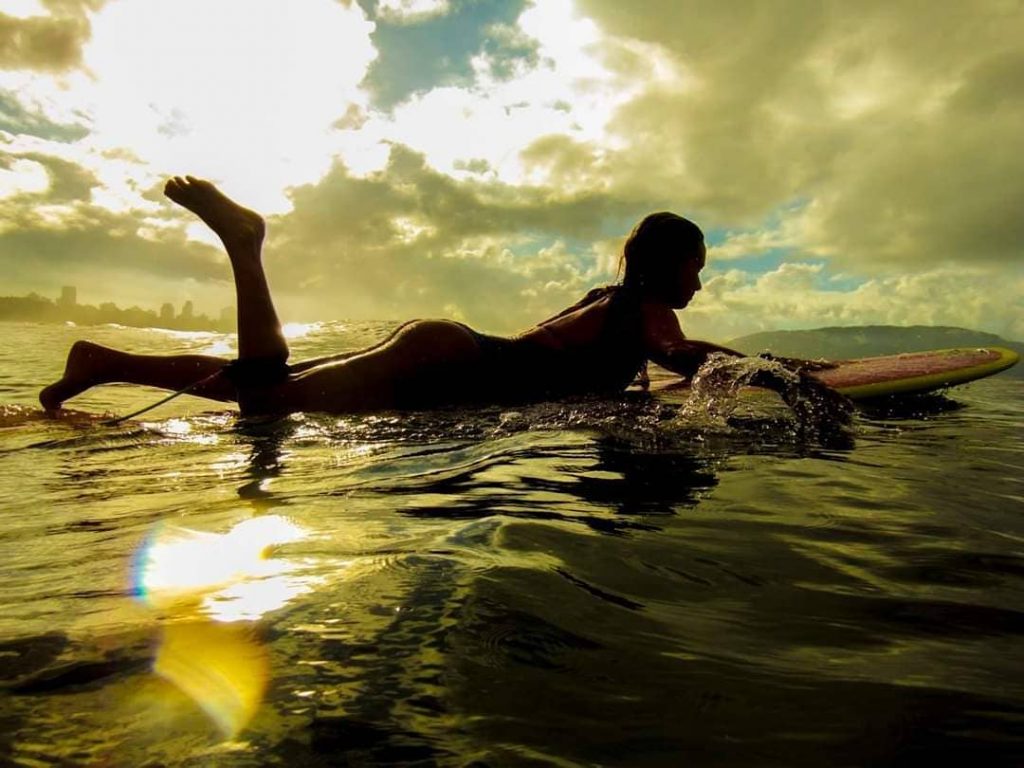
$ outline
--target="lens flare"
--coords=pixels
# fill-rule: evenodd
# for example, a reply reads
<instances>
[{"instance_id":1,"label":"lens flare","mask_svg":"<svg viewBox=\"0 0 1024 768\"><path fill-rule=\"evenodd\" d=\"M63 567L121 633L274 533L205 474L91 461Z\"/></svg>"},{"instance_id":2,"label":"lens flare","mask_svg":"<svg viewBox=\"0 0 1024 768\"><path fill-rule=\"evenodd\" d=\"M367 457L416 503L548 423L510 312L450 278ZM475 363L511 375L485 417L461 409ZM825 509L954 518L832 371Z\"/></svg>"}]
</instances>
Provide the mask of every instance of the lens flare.
<instances>
[{"instance_id":1,"label":"lens flare","mask_svg":"<svg viewBox=\"0 0 1024 768\"><path fill-rule=\"evenodd\" d=\"M298 566L290 561L270 556L274 547L306 538L306 531L281 516L264 516L243 521L223 535L170 526L162 527L153 533L137 554L134 571L135 594L153 607L165 609L177 606L199 606L206 615L219 621L252 620L280 607L310 588L311 580L297 574Z\"/></svg>"},{"instance_id":2,"label":"lens flare","mask_svg":"<svg viewBox=\"0 0 1024 768\"><path fill-rule=\"evenodd\" d=\"M165 625L153 669L156 674L170 682L194 701L214 722L226 738L232 738L249 722L259 707L269 678L269 654L255 636L250 625L205 621L170 622Z\"/></svg>"},{"instance_id":3,"label":"lens flare","mask_svg":"<svg viewBox=\"0 0 1024 768\"><path fill-rule=\"evenodd\" d=\"M136 596L163 614L162 635L152 670L191 698L212 720L227 739L233 737L244 728L259 708L269 677L268 653L259 641L252 622L310 589L315 579L301 575L299 564L274 556L274 547L306 538L307 532L284 517L270 515L244 520L223 535L164 525L153 532L136 554L133 578Z\"/></svg>"}]
</instances>

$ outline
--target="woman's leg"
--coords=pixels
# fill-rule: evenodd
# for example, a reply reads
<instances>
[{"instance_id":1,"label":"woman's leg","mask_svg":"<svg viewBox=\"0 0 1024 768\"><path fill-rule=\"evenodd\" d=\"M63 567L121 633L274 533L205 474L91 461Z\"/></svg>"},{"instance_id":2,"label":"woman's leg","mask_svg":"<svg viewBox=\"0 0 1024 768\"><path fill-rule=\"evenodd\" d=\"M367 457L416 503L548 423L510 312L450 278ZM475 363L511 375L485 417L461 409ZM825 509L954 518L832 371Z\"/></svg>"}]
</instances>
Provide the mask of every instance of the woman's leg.
<instances>
[{"instance_id":1,"label":"woman's leg","mask_svg":"<svg viewBox=\"0 0 1024 768\"><path fill-rule=\"evenodd\" d=\"M173 201L196 214L220 237L227 251L234 274L237 300L239 351L239 359L263 359L283 364L290 354L271 298L261 260L261 248L265 230L264 220L258 214L235 203L218 191L211 183L188 176L171 178L165 186L165 194ZM70 351L63 378L40 393L41 404L48 410L59 407L64 401L97 384L116 382L136 383L177 390L213 375L229 361L218 358L194 355L162 356L133 355L79 341ZM217 376L192 392L198 395L228 401L236 400L236 388L223 376Z\"/></svg>"},{"instance_id":2,"label":"woman's leg","mask_svg":"<svg viewBox=\"0 0 1024 768\"><path fill-rule=\"evenodd\" d=\"M131 354L80 340L71 347L63 377L41 391L39 400L46 410L58 409L63 402L96 385L119 382L150 386L176 391L198 382L203 382L189 394L232 403L236 398L235 388L223 375L215 376L228 361L222 358L202 355L159 356Z\"/></svg>"},{"instance_id":3,"label":"woman's leg","mask_svg":"<svg viewBox=\"0 0 1024 768\"><path fill-rule=\"evenodd\" d=\"M315 361L299 365L285 381L271 385L241 386L237 394L244 414L304 411L352 412L403 406L407 400L421 397L430 402L444 398L456 383L454 373L466 361L480 356L476 341L465 328L453 322L421 321L405 325L384 342L363 352L336 356L334 361L318 366ZM210 183L191 177L174 177L165 185L166 196L199 216L220 237L228 253L234 273L237 294L239 360L260 359L283 363L289 355L261 262L261 247L265 229L262 217L227 198Z\"/></svg>"},{"instance_id":4,"label":"woman's leg","mask_svg":"<svg viewBox=\"0 0 1024 768\"><path fill-rule=\"evenodd\" d=\"M317 361L300 364L298 372L279 384L236 390L242 413L284 413L305 410L333 412L349 412L451 402L466 373L480 357L479 345L465 326L445 321L415 321L400 328L389 339L367 350L327 358L336 361L317 366ZM285 362L289 354L260 260L265 227L262 217L225 197L211 183L191 177L176 177L166 182L165 195L197 215L220 237L228 253L234 273L238 308L239 359ZM219 372L227 361L207 356L136 356L81 342L72 348L64 378L42 391L40 398L45 408L52 408L94 384L121 381L179 390L207 376L214 377L193 393L221 400L235 400L236 391Z\"/></svg>"},{"instance_id":5,"label":"woman's leg","mask_svg":"<svg viewBox=\"0 0 1024 768\"><path fill-rule=\"evenodd\" d=\"M261 249L266 225L260 215L235 203L222 193L210 182L187 176L171 178L166 184L164 191L168 198L194 213L219 236L228 254L233 271L236 293L239 356L241 360L258 358L286 362L289 352L269 290L261 259Z\"/></svg>"},{"instance_id":6,"label":"woman's leg","mask_svg":"<svg viewBox=\"0 0 1024 768\"><path fill-rule=\"evenodd\" d=\"M310 368L293 374L286 382L255 395L249 403L243 403L243 413L282 413L300 411L347 413L385 409L432 406L465 401L478 394L470 384L482 355L478 343L465 326L449 321L421 320L406 324L384 343L337 361Z\"/></svg>"},{"instance_id":7,"label":"woman's leg","mask_svg":"<svg viewBox=\"0 0 1024 768\"><path fill-rule=\"evenodd\" d=\"M86 341L78 341L71 347L62 379L41 390L40 401L46 410L58 409L63 402L76 396L94 386L112 383L129 383L177 391L201 381L189 394L225 402L237 402L237 388L224 376L215 376L229 361L224 358L199 354L161 355L143 355L124 352ZM383 340L367 348L303 361L291 366L291 371L296 374L375 351L388 344L410 323L406 323L396 329Z\"/></svg>"}]
</instances>

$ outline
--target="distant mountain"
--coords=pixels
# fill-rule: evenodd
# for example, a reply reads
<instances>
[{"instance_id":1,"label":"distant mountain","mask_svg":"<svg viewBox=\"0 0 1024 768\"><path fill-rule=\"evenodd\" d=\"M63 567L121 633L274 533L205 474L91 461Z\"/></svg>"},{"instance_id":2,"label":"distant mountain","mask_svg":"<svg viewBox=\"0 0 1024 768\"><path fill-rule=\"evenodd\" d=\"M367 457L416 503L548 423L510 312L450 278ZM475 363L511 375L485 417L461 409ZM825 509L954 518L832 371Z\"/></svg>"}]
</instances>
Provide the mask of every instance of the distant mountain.
<instances>
[{"instance_id":1,"label":"distant mountain","mask_svg":"<svg viewBox=\"0 0 1024 768\"><path fill-rule=\"evenodd\" d=\"M811 330L762 332L733 339L727 345L750 355L765 351L784 356L812 358L845 359L956 347L1000 346L1012 349L1024 356L1024 343L1009 341L993 334L954 327L932 326L856 326L852 327L829 327ZM1007 371L1006 375L1024 377L1024 362Z\"/></svg>"}]
</instances>

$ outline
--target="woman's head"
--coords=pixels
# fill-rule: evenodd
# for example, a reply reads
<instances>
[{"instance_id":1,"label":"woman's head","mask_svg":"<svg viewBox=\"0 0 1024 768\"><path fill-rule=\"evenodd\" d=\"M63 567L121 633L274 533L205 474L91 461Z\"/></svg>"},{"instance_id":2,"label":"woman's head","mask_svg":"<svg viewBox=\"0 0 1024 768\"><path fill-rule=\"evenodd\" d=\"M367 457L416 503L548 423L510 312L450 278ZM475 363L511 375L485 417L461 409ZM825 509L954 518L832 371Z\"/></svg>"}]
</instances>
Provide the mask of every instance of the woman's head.
<instances>
[{"instance_id":1,"label":"woman's head","mask_svg":"<svg viewBox=\"0 0 1024 768\"><path fill-rule=\"evenodd\" d=\"M624 246L620 267L623 272L623 285L637 289L649 297L679 308L685 306L701 286L698 274L703 267L706 253L703 234L696 224L672 212L658 212L646 216L633 230Z\"/></svg>"}]
</instances>

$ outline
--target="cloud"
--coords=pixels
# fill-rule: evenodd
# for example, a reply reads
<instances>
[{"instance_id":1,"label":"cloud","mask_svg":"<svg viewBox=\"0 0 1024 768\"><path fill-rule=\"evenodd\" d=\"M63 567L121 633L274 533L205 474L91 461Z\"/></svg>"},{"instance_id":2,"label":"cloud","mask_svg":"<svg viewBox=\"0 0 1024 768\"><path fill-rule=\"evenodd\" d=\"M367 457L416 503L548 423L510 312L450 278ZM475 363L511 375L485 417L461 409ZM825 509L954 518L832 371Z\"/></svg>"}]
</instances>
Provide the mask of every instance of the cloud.
<instances>
[{"instance_id":1,"label":"cloud","mask_svg":"<svg viewBox=\"0 0 1024 768\"><path fill-rule=\"evenodd\" d=\"M49 295L60 285L77 285L81 301L88 303L114 301L122 306L137 305L152 308L167 300L194 299L203 307L218 308L232 303L229 270L223 256L210 246L187 241L180 232L164 232L154 239L140 236L138 219L129 215L118 215L84 204L69 206L60 211L59 224L49 222L44 211L32 216L12 211L11 201L6 199L0 207L0 216L16 215L16 227L0 231L0 266L6 287L19 286L19 292L34 290ZM17 201L21 205L32 205L34 200L27 196ZM189 286L189 293L182 295L182 285Z\"/></svg>"},{"instance_id":2,"label":"cloud","mask_svg":"<svg viewBox=\"0 0 1024 768\"><path fill-rule=\"evenodd\" d=\"M97 178L87 170L76 164L63 159L35 153L27 153L21 156L25 160L37 162L43 167L48 177L46 200L49 204L76 201L88 201L92 190L99 183Z\"/></svg>"},{"instance_id":3,"label":"cloud","mask_svg":"<svg viewBox=\"0 0 1024 768\"><path fill-rule=\"evenodd\" d=\"M88 129L81 125L56 123L38 111L31 110L22 105L13 92L0 90L0 130L13 134L25 134L53 140L69 142L81 139L88 135Z\"/></svg>"},{"instance_id":4,"label":"cloud","mask_svg":"<svg viewBox=\"0 0 1024 768\"><path fill-rule=\"evenodd\" d=\"M593 177L609 179L619 193L669 200L713 226L761 228L765 220L800 201L799 236L794 247L860 273L957 262L1000 264L1020 257L1024 220L1015 213L1024 199L1024 157L1015 148L1024 126L1024 55L1019 51L1024 19L1010 3L931 3L925 16L907 4L791 2L784 13L766 4L649 2L639 14L633 7L608 0L582 0L581 7L613 39L637 39L662 50L673 60L678 82L648 87L615 115L610 128L621 141L590 166ZM550 184L578 165L571 158L561 163L549 158Z\"/></svg>"},{"instance_id":5,"label":"cloud","mask_svg":"<svg viewBox=\"0 0 1024 768\"><path fill-rule=\"evenodd\" d=\"M402 24L416 23L431 18L447 14L452 9L449 0L378 0L376 7L376 12L380 18L389 23Z\"/></svg>"},{"instance_id":6,"label":"cloud","mask_svg":"<svg viewBox=\"0 0 1024 768\"><path fill-rule=\"evenodd\" d=\"M77 148L64 144L36 141L32 149L18 152L0 151L0 165L12 178L2 179L4 195L0 199L0 267L6 290L51 292L59 285L77 285L83 301L95 303L114 300L125 306L139 303L156 306L169 293L176 299L202 297L207 305L221 306L230 303L230 272L219 249L187 239L180 214L141 198L131 205L111 205L110 195L117 193L107 187L91 168L76 161ZM191 279L198 288L193 296L180 296L175 286ZM119 162L131 164L132 160L105 159L104 174L109 176ZM101 158L83 153L85 160L96 162Z\"/></svg>"},{"instance_id":7,"label":"cloud","mask_svg":"<svg viewBox=\"0 0 1024 768\"><path fill-rule=\"evenodd\" d=\"M730 269L704 280L704 289L680 318L687 335L722 340L759 330L791 329L872 324L912 325L951 325L992 332L1014 341L1024 337L1024 274L1010 278L986 268L939 267L921 272L856 281L829 275L821 263L789 262L762 274Z\"/></svg>"},{"instance_id":8,"label":"cloud","mask_svg":"<svg viewBox=\"0 0 1024 768\"><path fill-rule=\"evenodd\" d=\"M354 176L340 163L320 182L291 190L292 212L272 219L266 260L284 304L298 317L392 318L433 315L444 309L491 330L510 330L528 325L575 299L596 282L609 281L608 260L600 248L606 221L629 216L629 207L602 193L557 195L544 188L517 187L490 180L456 180L426 164L424 156L401 145L392 145L385 169L364 177Z\"/></svg>"},{"instance_id":9,"label":"cloud","mask_svg":"<svg viewBox=\"0 0 1024 768\"><path fill-rule=\"evenodd\" d=\"M530 58L533 50L528 38L515 33L513 25L525 6L524 0L481 0L459 3L451 10L448 3L418 3L407 0L380 4L372 41L379 54L368 71L364 84L371 95L374 106L387 111L413 95L427 92L439 86L470 85L475 80L471 59L485 49L504 67L511 67L510 59ZM433 12L408 13L421 6Z\"/></svg>"},{"instance_id":10,"label":"cloud","mask_svg":"<svg viewBox=\"0 0 1024 768\"><path fill-rule=\"evenodd\" d=\"M540 62L539 52L540 46L537 40L525 34L521 28L515 25L496 23L485 30L486 36L481 47L478 66L486 66L489 75L497 81L508 80L520 74L536 68Z\"/></svg>"},{"instance_id":11,"label":"cloud","mask_svg":"<svg viewBox=\"0 0 1024 768\"><path fill-rule=\"evenodd\" d=\"M1024 156L1012 148L1024 128L1024 80L1013 87L993 88L992 83L1003 85L1009 71L1024 74L1024 53L1003 51L965 68L950 96L927 120L890 117L885 131L866 129L872 140L857 157L847 157L837 163L838 179L819 194L806 214L809 247L830 256L835 263L852 267L859 259L874 265L915 266L941 262L1004 264L1020 260L1024 241L1024 219L1019 212L1024 199Z\"/></svg>"},{"instance_id":12,"label":"cloud","mask_svg":"<svg viewBox=\"0 0 1024 768\"><path fill-rule=\"evenodd\" d=\"M50 15L11 15L0 11L0 70L30 70L49 73L58 73L78 67L82 61L82 50L90 35L90 27L87 12L97 10L106 0L47 0L43 4L43 10L48 10Z\"/></svg>"}]
</instances>

